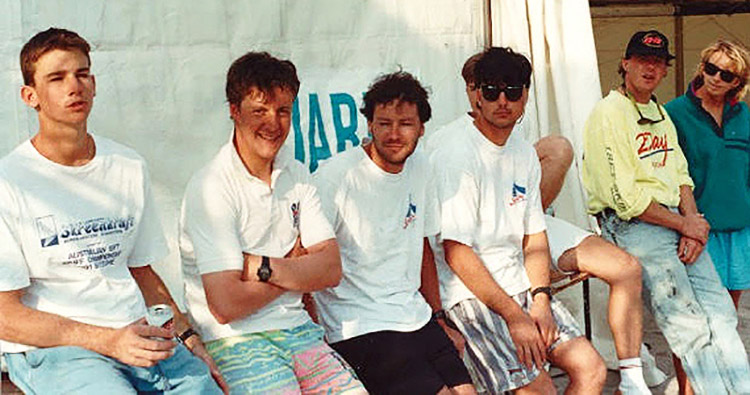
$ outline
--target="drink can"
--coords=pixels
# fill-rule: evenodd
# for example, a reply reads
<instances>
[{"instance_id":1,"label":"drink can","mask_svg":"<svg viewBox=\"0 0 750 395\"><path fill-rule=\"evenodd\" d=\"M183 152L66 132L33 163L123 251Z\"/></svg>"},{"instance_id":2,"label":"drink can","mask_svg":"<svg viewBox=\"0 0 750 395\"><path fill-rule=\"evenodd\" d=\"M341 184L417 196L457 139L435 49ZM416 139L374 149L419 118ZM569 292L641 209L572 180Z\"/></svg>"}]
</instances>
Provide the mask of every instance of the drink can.
<instances>
[{"instance_id":1,"label":"drink can","mask_svg":"<svg viewBox=\"0 0 750 395\"><path fill-rule=\"evenodd\" d=\"M149 306L147 309L146 319L148 324L152 326L161 327L167 329L172 329L174 325L174 314L172 309L169 305L165 304L156 304L158 305Z\"/></svg>"}]
</instances>

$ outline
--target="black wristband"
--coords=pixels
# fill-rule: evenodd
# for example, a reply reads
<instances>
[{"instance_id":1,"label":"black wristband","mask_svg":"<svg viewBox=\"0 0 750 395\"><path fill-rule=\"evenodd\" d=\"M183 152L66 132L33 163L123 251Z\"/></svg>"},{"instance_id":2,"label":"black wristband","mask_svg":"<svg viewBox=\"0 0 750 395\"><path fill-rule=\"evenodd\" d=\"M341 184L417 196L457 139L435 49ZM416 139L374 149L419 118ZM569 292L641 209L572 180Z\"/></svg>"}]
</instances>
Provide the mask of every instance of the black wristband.
<instances>
[{"instance_id":1,"label":"black wristband","mask_svg":"<svg viewBox=\"0 0 750 395\"><path fill-rule=\"evenodd\" d=\"M444 310L442 309L435 311L432 314L432 318L436 320L441 319L445 321L446 321L446 314Z\"/></svg>"},{"instance_id":2,"label":"black wristband","mask_svg":"<svg viewBox=\"0 0 750 395\"><path fill-rule=\"evenodd\" d=\"M531 291L531 295L532 301L536 294L542 293L546 294L549 298L550 299L552 299L552 294L551 287L547 286L542 286L544 287L539 287L535 288Z\"/></svg>"},{"instance_id":3,"label":"black wristband","mask_svg":"<svg viewBox=\"0 0 750 395\"><path fill-rule=\"evenodd\" d=\"M197 335L199 334L192 328L188 328L180 334L179 334L177 338L178 338L179 342L184 344L186 340L192 336Z\"/></svg>"}]
</instances>

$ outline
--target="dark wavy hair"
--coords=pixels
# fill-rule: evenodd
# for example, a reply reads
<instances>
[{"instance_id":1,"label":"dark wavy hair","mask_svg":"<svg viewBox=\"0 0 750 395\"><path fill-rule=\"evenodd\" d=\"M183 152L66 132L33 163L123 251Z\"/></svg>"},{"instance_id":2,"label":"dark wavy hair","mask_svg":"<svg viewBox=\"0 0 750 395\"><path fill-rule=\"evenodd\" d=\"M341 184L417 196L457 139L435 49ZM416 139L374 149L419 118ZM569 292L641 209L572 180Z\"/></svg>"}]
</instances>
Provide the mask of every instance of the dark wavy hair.
<instances>
[{"instance_id":1,"label":"dark wavy hair","mask_svg":"<svg viewBox=\"0 0 750 395\"><path fill-rule=\"evenodd\" d=\"M277 59L266 52L249 52L233 62L228 71L225 90L227 100L230 104L239 105L253 87L265 93L272 92L276 87L288 90L296 97L300 84L294 64L290 61Z\"/></svg>"},{"instance_id":2,"label":"dark wavy hair","mask_svg":"<svg viewBox=\"0 0 750 395\"><path fill-rule=\"evenodd\" d=\"M423 124L431 119L431 109L428 99L428 92L413 75L404 71L399 71L389 74L383 75L376 79L365 94L363 99L364 103L360 111L369 121L373 121L375 106L382 104L386 104L396 100L411 103L416 105L420 120Z\"/></svg>"},{"instance_id":3,"label":"dark wavy hair","mask_svg":"<svg viewBox=\"0 0 750 395\"><path fill-rule=\"evenodd\" d=\"M522 85L528 89L530 86L530 79L532 71L532 67L530 61L523 55L515 52L508 47L492 47L484 51L474 67L474 82L480 86L484 84L497 84L504 83L511 86L517 86Z\"/></svg>"}]
</instances>

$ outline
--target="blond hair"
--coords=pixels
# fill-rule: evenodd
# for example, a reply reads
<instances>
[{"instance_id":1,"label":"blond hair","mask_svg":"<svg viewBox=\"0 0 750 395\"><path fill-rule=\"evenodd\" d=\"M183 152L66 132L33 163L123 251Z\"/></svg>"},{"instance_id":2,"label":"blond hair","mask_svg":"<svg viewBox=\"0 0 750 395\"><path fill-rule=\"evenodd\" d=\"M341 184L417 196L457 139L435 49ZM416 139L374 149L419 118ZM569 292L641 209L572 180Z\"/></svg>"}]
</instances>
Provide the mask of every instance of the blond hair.
<instances>
[{"instance_id":1,"label":"blond hair","mask_svg":"<svg viewBox=\"0 0 750 395\"><path fill-rule=\"evenodd\" d=\"M703 85L703 66L715 53L720 52L726 55L732 62L734 66L733 74L736 74L740 82L738 86L728 91L725 96L725 101L737 100L741 100L747 93L750 88L747 83L750 76L750 56L747 49L743 45L739 43L727 40L719 39L701 52L701 62L697 65L693 80L696 88Z\"/></svg>"}]
</instances>

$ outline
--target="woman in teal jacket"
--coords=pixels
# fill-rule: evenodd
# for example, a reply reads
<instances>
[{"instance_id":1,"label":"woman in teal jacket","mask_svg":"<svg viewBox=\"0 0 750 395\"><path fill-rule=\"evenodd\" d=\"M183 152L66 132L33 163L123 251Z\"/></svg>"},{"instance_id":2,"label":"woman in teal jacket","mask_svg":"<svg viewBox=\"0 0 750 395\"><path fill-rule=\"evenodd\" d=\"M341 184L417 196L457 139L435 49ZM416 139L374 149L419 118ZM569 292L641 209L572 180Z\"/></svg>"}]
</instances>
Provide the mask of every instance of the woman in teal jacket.
<instances>
[{"instance_id":1,"label":"woman in teal jacket","mask_svg":"<svg viewBox=\"0 0 750 395\"><path fill-rule=\"evenodd\" d=\"M747 82L750 75L750 60L747 50L737 43L719 40L702 51L700 63L686 93L670 102L665 106L677 129L680 145L688 161L690 174L695 184L694 195L699 209L705 216L711 226L708 251L724 284L728 289L736 308L743 290L750 289L750 112L746 103L740 101L748 90Z\"/></svg>"}]
</instances>

